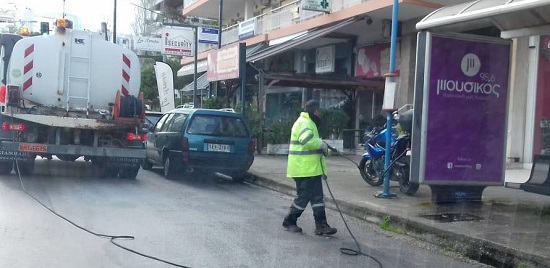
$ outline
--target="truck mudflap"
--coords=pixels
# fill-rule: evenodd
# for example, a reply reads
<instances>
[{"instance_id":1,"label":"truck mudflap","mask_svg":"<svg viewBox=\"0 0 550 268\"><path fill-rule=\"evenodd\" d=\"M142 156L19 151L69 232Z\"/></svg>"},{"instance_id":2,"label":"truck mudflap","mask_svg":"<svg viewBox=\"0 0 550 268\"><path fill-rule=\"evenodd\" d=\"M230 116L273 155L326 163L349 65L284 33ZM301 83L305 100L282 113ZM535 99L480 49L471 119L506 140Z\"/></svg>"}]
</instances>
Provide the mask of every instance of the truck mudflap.
<instances>
[{"instance_id":1,"label":"truck mudflap","mask_svg":"<svg viewBox=\"0 0 550 268\"><path fill-rule=\"evenodd\" d=\"M6 152L23 156L27 155L34 159L34 155L77 155L92 159L99 159L108 166L125 167L133 167L138 166L145 157L146 152L144 148L125 148L103 147L96 147L77 145L55 145L49 144L27 143L7 141L2 141L1 145L0 152Z\"/></svg>"}]
</instances>

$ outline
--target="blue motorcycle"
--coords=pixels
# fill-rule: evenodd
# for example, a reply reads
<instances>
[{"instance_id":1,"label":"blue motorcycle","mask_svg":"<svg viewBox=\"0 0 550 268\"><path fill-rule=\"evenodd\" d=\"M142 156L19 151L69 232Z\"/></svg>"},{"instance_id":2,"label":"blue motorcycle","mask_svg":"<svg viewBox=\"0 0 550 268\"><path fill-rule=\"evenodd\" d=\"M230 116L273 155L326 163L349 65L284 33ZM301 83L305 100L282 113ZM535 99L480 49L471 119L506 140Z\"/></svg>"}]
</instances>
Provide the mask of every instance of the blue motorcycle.
<instances>
[{"instance_id":1,"label":"blue motorcycle","mask_svg":"<svg viewBox=\"0 0 550 268\"><path fill-rule=\"evenodd\" d=\"M366 135L366 139L364 147L367 152L363 155L362 159L359 165L359 170L364 181L373 186L378 186L383 184L384 178L386 172L384 167L385 161L386 129L380 130L374 128L371 132ZM410 182L409 178L410 164L410 147L411 137L410 133L406 132L402 135L398 135L395 127L392 127L390 159L391 163L387 172L390 172L390 179L399 182L400 191L411 196L418 190L419 184Z\"/></svg>"}]
</instances>

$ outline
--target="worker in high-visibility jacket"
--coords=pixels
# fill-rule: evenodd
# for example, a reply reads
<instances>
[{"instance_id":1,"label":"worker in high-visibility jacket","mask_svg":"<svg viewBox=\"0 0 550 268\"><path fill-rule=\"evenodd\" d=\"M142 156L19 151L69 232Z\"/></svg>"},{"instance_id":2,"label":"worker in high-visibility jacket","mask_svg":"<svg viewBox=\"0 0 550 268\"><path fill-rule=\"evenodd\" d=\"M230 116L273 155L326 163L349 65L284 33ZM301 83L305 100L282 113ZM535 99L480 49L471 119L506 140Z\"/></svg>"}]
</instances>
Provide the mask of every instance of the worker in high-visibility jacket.
<instances>
[{"instance_id":1,"label":"worker in high-visibility jacket","mask_svg":"<svg viewBox=\"0 0 550 268\"><path fill-rule=\"evenodd\" d=\"M297 226L297 220L303 212L309 202L312 208L316 226L315 235L332 235L336 233L337 229L330 227L327 222L325 211L325 207L322 183L322 179L326 178L327 172L324 156L328 155L328 147L320 138L318 130L321 124L320 115L320 103L315 100L308 100L305 105L305 112L302 112L292 127L288 159L287 176L293 179L296 183L297 195L290 207L290 211L283 221L283 227L287 230L293 232L302 232L301 228Z\"/></svg>"}]
</instances>

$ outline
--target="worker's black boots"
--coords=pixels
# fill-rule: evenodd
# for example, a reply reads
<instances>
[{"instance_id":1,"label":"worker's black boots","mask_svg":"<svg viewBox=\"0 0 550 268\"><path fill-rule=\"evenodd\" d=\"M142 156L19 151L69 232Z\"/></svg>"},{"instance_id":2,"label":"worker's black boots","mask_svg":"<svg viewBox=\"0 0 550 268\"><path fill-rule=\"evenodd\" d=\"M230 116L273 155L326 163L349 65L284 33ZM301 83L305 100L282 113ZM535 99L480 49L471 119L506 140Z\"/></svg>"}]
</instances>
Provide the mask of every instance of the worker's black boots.
<instances>
[{"instance_id":1,"label":"worker's black boots","mask_svg":"<svg viewBox=\"0 0 550 268\"><path fill-rule=\"evenodd\" d=\"M285 217L285 218L282 225L287 231L292 232L300 233L302 232L302 228L298 227L297 224L297 220L300 215L296 214L290 214Z\"/></svg>"},{"instance_id":2,"label":"worker's black boots","mask_svg":"<svg viewBox=\"0 0 550 268\"><path fill-rule=\"evenodd\" d=\"M332 235L337 233L337 229L335 228L330 227L327 222L325 213L324 211L320 211L318 212L314 212L315 222L316 227L315 232L316 235Z\"/></svg>"}]
</instances>

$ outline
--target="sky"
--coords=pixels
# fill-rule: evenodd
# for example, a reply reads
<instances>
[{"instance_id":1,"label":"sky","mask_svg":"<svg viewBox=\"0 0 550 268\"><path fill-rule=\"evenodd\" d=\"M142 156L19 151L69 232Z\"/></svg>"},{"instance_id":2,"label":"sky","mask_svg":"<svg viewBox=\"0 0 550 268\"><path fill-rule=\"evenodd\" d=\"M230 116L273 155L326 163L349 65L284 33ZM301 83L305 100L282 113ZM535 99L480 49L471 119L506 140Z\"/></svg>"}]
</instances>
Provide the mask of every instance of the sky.
<instances>
[{"instance_id":1,"label":"sky","mask_svg":"<svg viewBox=\"0 0 550 268\"><path fill-rule=\"evenodd\" d=\"M100 29L101 22L105 21L108 22L109 28L112 31L114 7L114 0L65 0L65 12L77 16L81 21L84 29L95 31ZM23 17L31 12L37 16L60 17L63 10L63 0L0 0L0 6L4 7L11 3L16 5L18 12L18 17ZM134 21L134 16L136 8L131 3L139 4L139 0L117 0L117 34L132 34L132 27L131 25ZM50 19L52 24L54 19Z\"/></svg>"}]
</instances>

